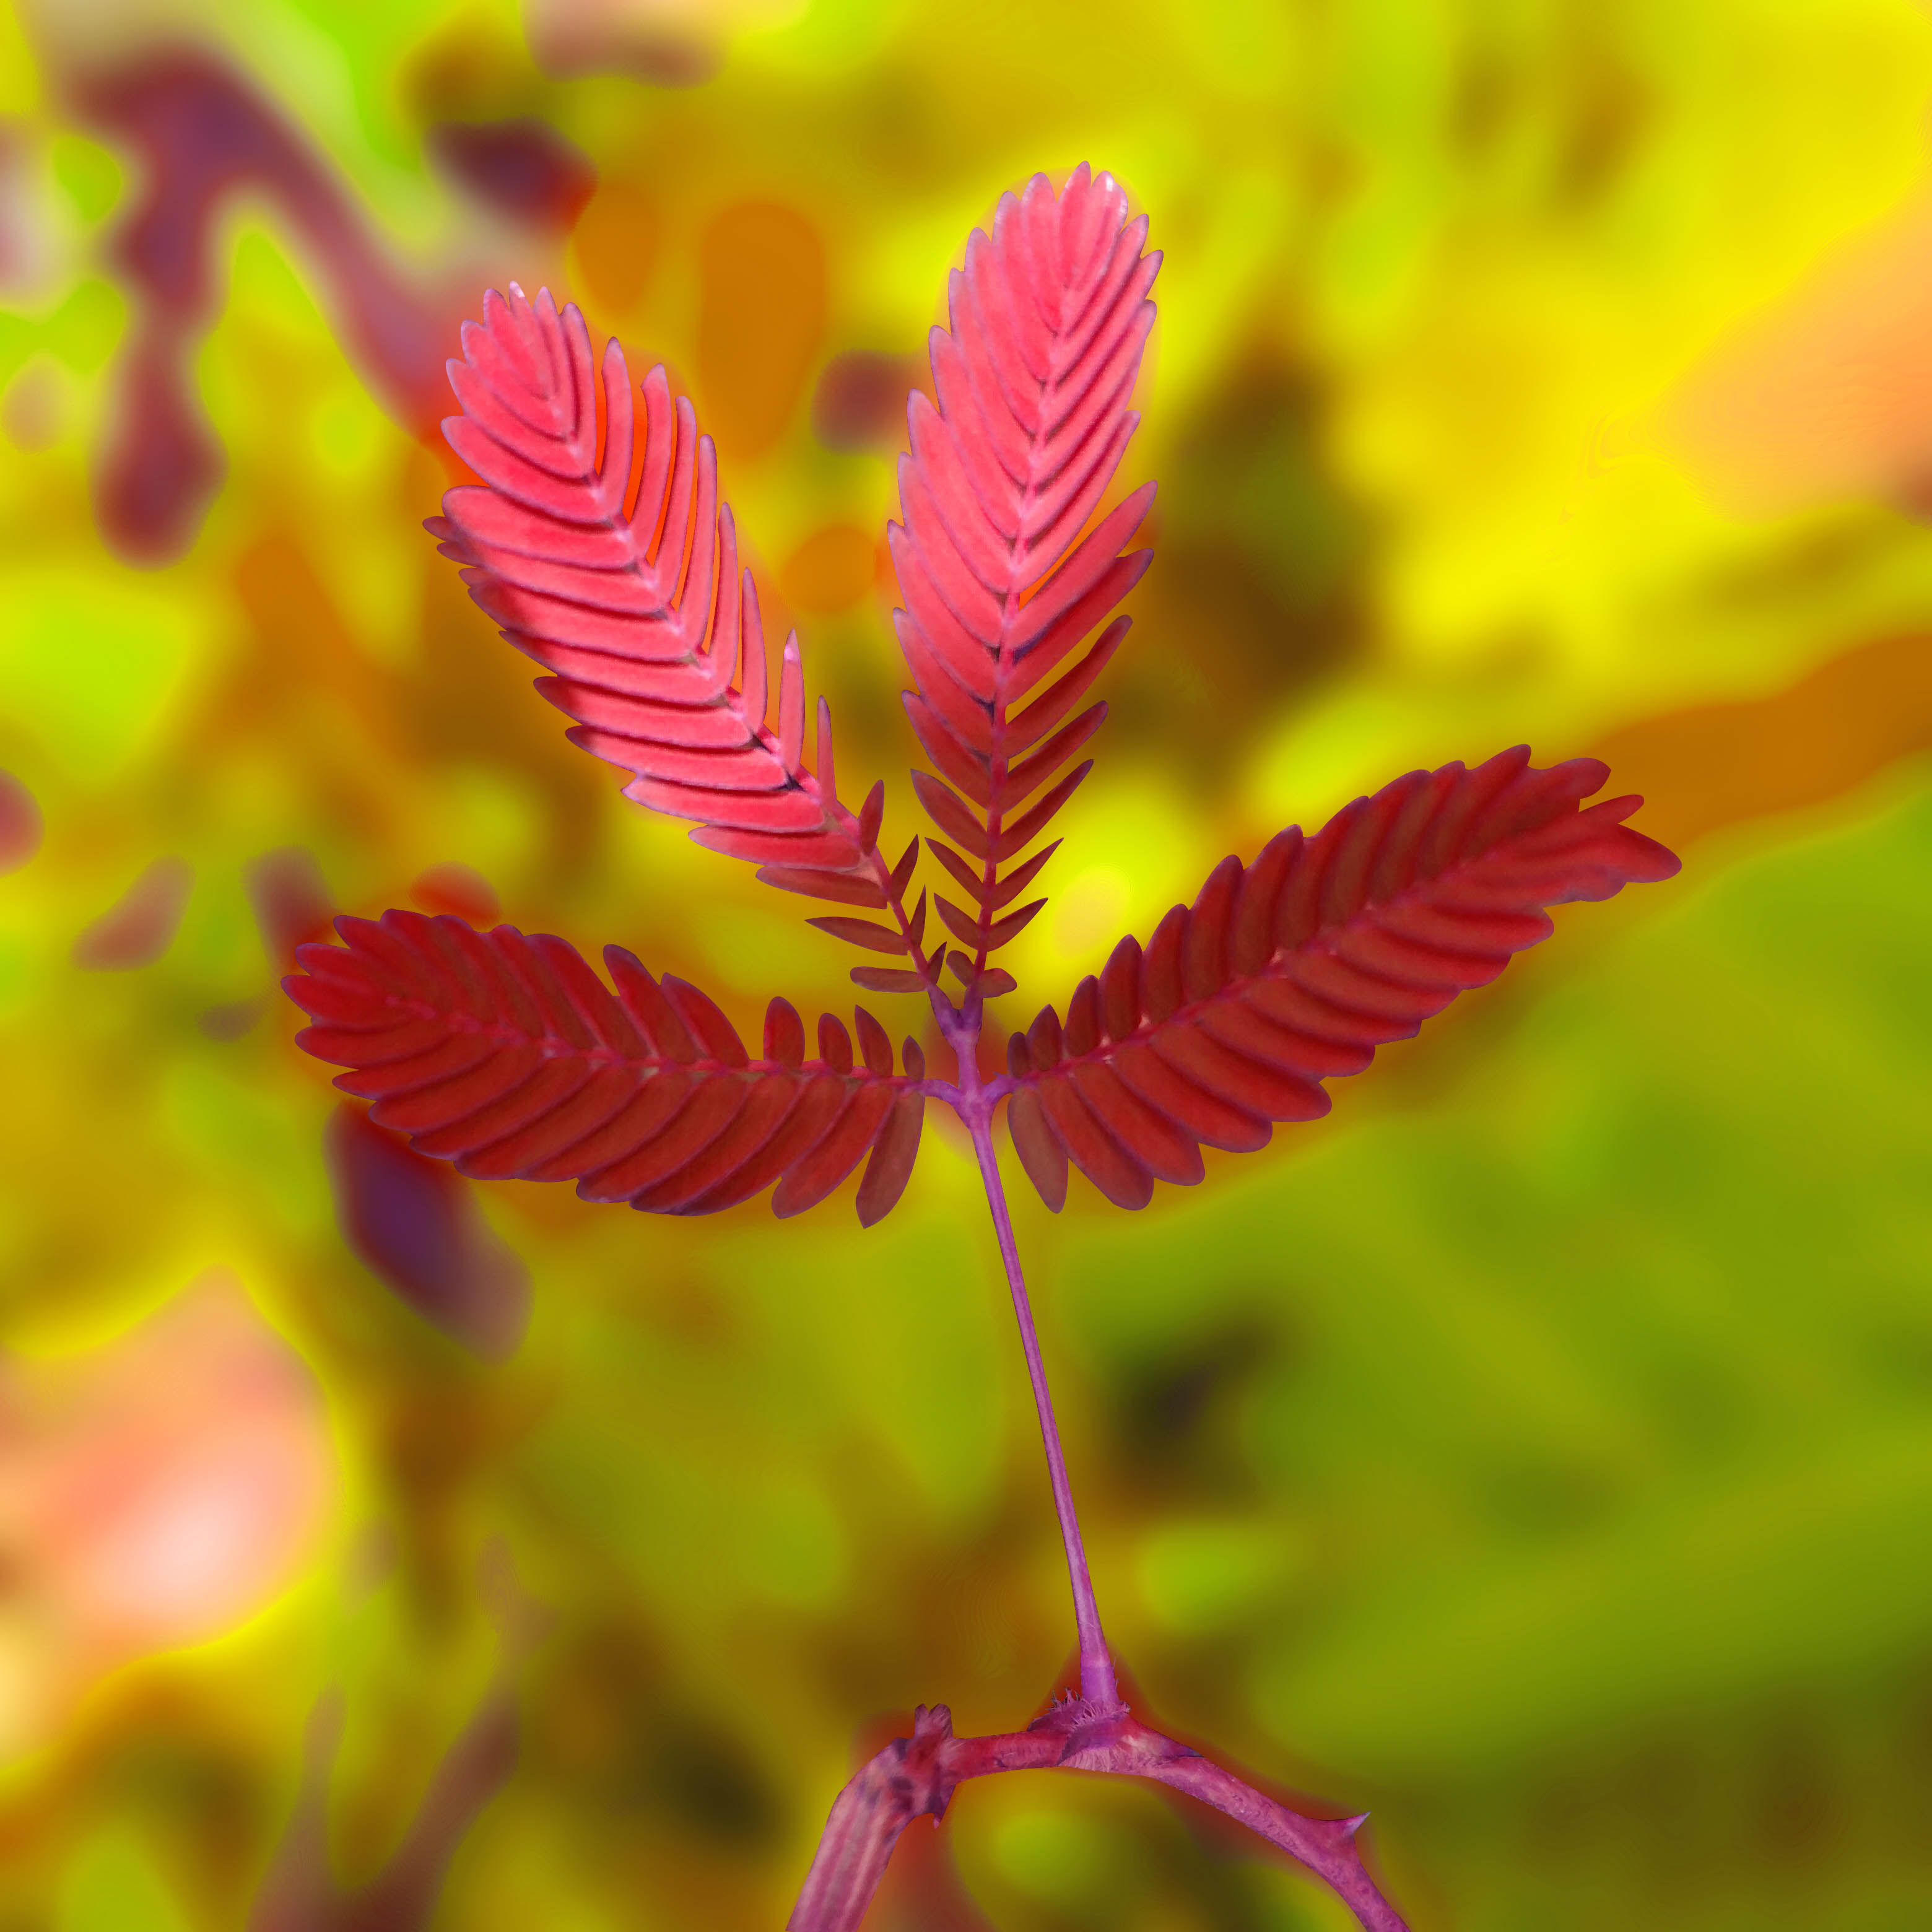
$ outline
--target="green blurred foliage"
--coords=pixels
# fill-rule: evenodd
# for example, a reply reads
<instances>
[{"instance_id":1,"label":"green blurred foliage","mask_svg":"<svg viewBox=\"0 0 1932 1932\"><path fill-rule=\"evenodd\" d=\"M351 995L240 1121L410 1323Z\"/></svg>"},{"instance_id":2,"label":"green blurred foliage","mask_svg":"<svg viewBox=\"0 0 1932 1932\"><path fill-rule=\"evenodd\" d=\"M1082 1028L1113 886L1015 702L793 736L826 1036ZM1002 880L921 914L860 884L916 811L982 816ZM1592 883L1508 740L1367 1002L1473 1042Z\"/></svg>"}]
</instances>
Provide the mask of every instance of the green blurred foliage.
<instances>
[{"instance_id":1,"label":"green blurred foliage","mask_svg":"<svg viewBox=\"0 0 1932 1932\"><path fill-rule=\"evenodd\" d=\"M1190 7L188 1L169 16L247 74L324 154L382 247L424 286L512 276L569 290L635 359L663 358L708 422L769 607L799 625L842 724L842 766L887 779L889 837L916 829L874 546L894 500L892 434L832 447L814 428L814 394L836 358L918 358L946 274L1004 188L1083 160L1112 169L1150 215L1166 263L1144 422L1120 482L1160 478L1156 560L1113 680L1100 767L1065 815L1049 910L1012 950L1022 992L1056 1000L1231 848L1311 822L1396 772L1528 738L1542 760L1616 745L1650 826L1690 830L1681 881L1563 916L1549 945L1338 1095L1334 1116L1246 1160L1216 1160L1199 1195L1116 1218L1078 1182L1065 1216L1019 1204L1028 1258L1109 1628L1151 1708L1176 1728L1337 1804L1373 1807L1377 1855L1418 1926L1901 1932L1932 1922L1932 674L1908 648L1932 604L1900 430L1886 461L1814 450L1783 468L1708 398L1750 345L1874 236L1922 227L1932 30L1915 0L1206 0ZM689 974L745 1021L782 990L806 1009L846 1006L845 958L565 745L526 668L465 601L418 522L448 478L337 338L340 296L270 197L228 209L213 232L219 298L193 376L227 473L192 546L147 570L102 537L92 484L140 312L110 238L142 189L136 159L82 122L74 86L154 45L154 16L119 5L24 4L0 23L0 748L45 821L44 843L0 883L0 1344L8 1390L91 1357L214 1266L322 1379L338 1488L298 1574L264 1581L252 1614L158 1656L64 1636L36 1580L51 1559L0 1518L0 1925L10 1932L239 1926L295 1792L306 1713L326 1688L350 1712L334 1784L334 1856L354 1881L382 1862L482 1691L494 1656L478 1553L502 1538L551 1624L521 1676L524 1743L451 1871L438 1924L562 1931L780 1923L861 1726L944 1699L963 1730L1024 1721L1070 1646L1064 1575L995 1254L963 1147L930 1126L905 1202L862 1238L842 1198L782 1228L761 1206L707 1224L649 1221L520 1184L478 1189L536 1288L532 1326L507 1363L484 1366L399 1304L351 1253L321 1153L332 1096L273 988L278 964L250 908L248 868L264 852L304 848L337 903L360 913L407 902L412 881L458 861L494 890L506 917ZM1296 1875L1235 1849L1147 1793L1048 1776L1003 1778L960 1798L946 1832L989 1918L1028 1932L1311 1932L1336 1909ZM569 237L518 219L437 172L425 140L436 124L532 116L594 165L599 185ZM152 963L89 971L78 938L154 860L194 868L178 930ZM1684 707L1726 703L1721 730L1686 738ZM1827 784L1784 785L1828 739Z\"/></svg>"}]
</instances>

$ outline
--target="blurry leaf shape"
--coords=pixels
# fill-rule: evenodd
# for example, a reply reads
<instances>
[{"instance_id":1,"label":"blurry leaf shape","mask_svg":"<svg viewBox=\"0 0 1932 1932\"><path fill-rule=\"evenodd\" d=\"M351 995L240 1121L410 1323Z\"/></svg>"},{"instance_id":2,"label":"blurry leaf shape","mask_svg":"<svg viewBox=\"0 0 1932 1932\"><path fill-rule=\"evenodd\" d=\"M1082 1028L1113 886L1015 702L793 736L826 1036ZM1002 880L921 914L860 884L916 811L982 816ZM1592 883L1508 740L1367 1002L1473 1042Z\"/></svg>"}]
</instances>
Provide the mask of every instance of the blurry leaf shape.
<instances>
[{"instance_id":1,"label":"blurry leaf shape","mask_svg":"<svg viewBox=\"0 0 1932 1932\"><path fill-rule=\"evenodd\" d=\"M547 122L533 116L494 122L443 122L431 128L428 137L428 152L443 171L464 190L508 218L538 229L558 232L568 232L590 201L596 187L596 170L586 156Z\"/></svg>"},{"instance_id":2,"label":"blurry leaf shape","mask_svg":"<svg viewBox=\"0 0 1932 1932\"><path fill-rule=\"evenodd\" d=\"M391 412L412 428L426 429L441 407L442 326L425 299L386 256L335 172L255 85L210 52L185 46L151 49L118 66L94 70L74 84L74 102L86 121L137 152L146 176L141 202L113 243L115 263L141 296L135 328L124 354L122 398L98 484L100 511L109 539L134 560L156 562L176 554L193 539L219 473L221 458L194 395L188 362L215 308L214 224L229 201L245 189L265 194L295 230L329 295L344 344Z\"/></svg>"},{"instance_id":3,"label":"blurry leaf shape","mask_svg":"<svg viewBox=\"0 0 1932 1932\"><path fill-rule=\"evenodd\" d=\"M298 946L327 938L334 908L314 856L305 848L290 846L272 850L248 863L245 874L246 888L271 964L283 971L292 968Z\"/></svg>"},{"instance_id":4,"label":"blurry leaf shape","mask_svg":"<svg viewBox=\"0 0 1932 1932\"><path fill-rule=\"evenodd\" d=\"M160 313L146 314L122 356L109 447L97 479L97 509L104 536L130 562L152 565L172 560L191 542L226 473L225 458L191 390L188 371L193 332Z\"/></svg>"},{"instance_id":5,"label":"blurry leaf shape","mask_svg":"<svg viewBox=\"0 0 1932 1932\"><path fill-rule=\"evenodd\" d=\"M856 604L874 585L878 574L878 545L866 532L850 524L836 524L824 526L807 538L788 560L780 572L780 583L787 599L799 610L812 615L831 615Z\"/></svg>"},{"instance_id":6,"label":"blurry leaf shape","mask_svg":"<svg viewBox=\"0 0 1932 1932\"><path fill-rule=\"evenodd\" d=\"M745 202L722 211L708 226L700 243L697 372L712 432L728 460L746 460L762 454L783 435L800 400L823 335L826 313L826 272L822 243L812 221L794 208L771 202Z\"/></svg>"},{"instance_id":7,"label":"blurry leaf shape","mask_svg":"<svg viewBox=\"0 0 1932 1932\"><path fill-rule=\"evenodd\" d=\"M330 1850L329 1786L343 1729L344 1703L339 1691L325 1695L310 1716L304 1744L302 1774L291 1820L248 1921L248 1932L427 1932L438 1912L448 1866L478 1818L514 1770L521 1744L517 1682L530 1647L542 1634L546 1618L518 1585L506 1550L493 1545L482 1565L482 1593L498 1626L500 1648L495 1676L466 1726L446 1752L401 1843L380 1871L360 1885L344 1888L334 1877Z\"/></svg>"},{"instance_id":8,"label":"blurry leaf shape","mask_svg":"<svg viewBox=\"0 0 1932 1932\"><path fill-rule=\"evenodd\" d=\"M1916 634L1881 639L1847 650L1784 690L1754 700L1703 704L1639 721L1616 730L1597 748L1620 776L1653 800L1647 826L1674 847L1748 819L1816 806L1844 794L1896 760L1932 748L1932 637Z\"/></svg>"},{"instance_id":9,"label":"blurry leaf shape","mask_svg":"<svg viewBox=\"0 0 1932 1932\"><path fill-rule=\"evenodd\" d=\"M906 401L910 392L930 381L926 366L915 358L853 350L834 357L821 373L814 392L811 414L813 431L826 446L839 452L892 448L906 440Z\"/></svg>"},{"instance_id":10,"label":"blurry leaf shape","mask_svg":"<svg viewBox=\"0 0 1932 1932\"><path fill-rule=\"evenodd\" d=\"M417 1154L398 1136L375 1124L360 1106L344 1105L335 1111L327 1131L326 1150L338 1216L345 1238L364 1264L416 1313L480 1358L498 1360L515 1350L528 1322L530 1291L528 1273L520 1258L488 1226L472 1196L470 1184L446 1163Z\"/></svg>"},{"instance_id":11,"label":"blurry leaf shape","mask_svg":"<svg viewBox=\"0 0 1932 1932\"><path fill-rule=\"evenodd\" d=\"M74 963L87 970L124 970L148 965L163 956L171 944L187 904L193 880L193 868L185 860L170 856L152 861L116 904L81 934L74 948Z\"/></svg>"},{"instance_id":12,"label":"blurry leaf shape","mask_svg":"<svg viewBox=\"0 0 1932 1932\"><path fill-rule=\"evenodd\" d=\"M655 201L628 181L606 181L598 184L572 232L570 253L576 279L593 303L613 318L625 316L639 302L650 281L660 244L662 220Z\"/></svg>"},{"instance_id":13,"label":"blurry leaf shape","mask_svg":"<svg viewBox=\"0 0 1932 1932\"><path fill-rule=\"evenodd\" d=\"M44 1644L30 1688L40 1710L0 1712L0 1738L11 1745L98 1673L135 1655L217 1635L249 1616L287 1585L313 1548L334 1485L328 1423L309 1369L256 1315L231 1277L216 1271L128 1334L82 1354L40 1360L0 1360L0 1541L12 1590L34 1609Z\"/></svg>"},{"instance_id":14,"label":"blurry leaf shape","mask_svg":"<svg viewBox=\"0 0 1932 1932\"><path fill-rule=\"evenodd\" d=\"M43 818L37 802L25 784L11 773L0 770L0 875L26 866L39 849L44 832Z\"/></svg>"},{"instance_id":15,"label":"blurry leaf shape","mask_svg":"<svg viewBox=\"0 0 1932 1932\"><path fill-rule=\"evenodd\" d=\"M429 914L451 914L479 927L498 918L501 909L497 896L486 879L470 867L453 861L434 866L419 875L410 886L408 896L416 907ZM326 929L309 936L321 939L327 937Z\"/></svg>"}]
</instances>

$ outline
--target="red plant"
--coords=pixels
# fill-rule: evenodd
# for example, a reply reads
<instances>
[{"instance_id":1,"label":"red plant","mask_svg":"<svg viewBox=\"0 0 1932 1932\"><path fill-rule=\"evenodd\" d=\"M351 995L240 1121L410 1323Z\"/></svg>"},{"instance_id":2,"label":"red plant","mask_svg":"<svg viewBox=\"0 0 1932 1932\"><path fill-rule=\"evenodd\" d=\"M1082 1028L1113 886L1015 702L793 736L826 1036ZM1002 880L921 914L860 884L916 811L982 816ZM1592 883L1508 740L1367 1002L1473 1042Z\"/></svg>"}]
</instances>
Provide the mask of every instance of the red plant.
<instances>
[{"instance_id":1,"label":"red plant","mask_svg":"<svg viewBox=\"0 0 1932 1932\"><path fill-rule=\"evenodd\" d=\"M628 796L696 824L698 842L756 863L766 883L856 909L811 922L894 962L852 969L866 988L923 995L958 1074L934 1078L910 1038L898 1053L871 1014L818 1021L814 1059L796 1011L775 998L755 1058L704 992L608 948L608 986L562 940L403 912L337 923L346 946L305 946L288 991L316 1020L300 1037L386 1125L472 1174L574 1180L584 1198L669 1212L709 1213L770 1189L780 1216L812 1206L866 1158L856 1207L868 1226L890 1211L913 1168L927 1100L952 1107L975 1146L1018 1316L1072 1584L1082 1688L1023 1733L956 1740L942 1707L873 1760L838 1798L791 1922L795 1932L856 1927L904 1824L944 1808L961 1778L1025 1766L1064 1766L1153 1778L1214 1804L1310 1865L1373 1928L1401 1926L1360 1861L1352 1821L1306 1819L1137 1720L1121 1700L1092 1591L992 1138L1001 1102L1015 1150L1050 1208L1063 1204L1071 1162L1114 1202L1144 1206L1156 1182L1202 1180L1201 1144L1246 1151L1329 1106L1322 1080L1348 1073L1552 931L1545 907L1671 876L1678 861L1624 824L1639 800L1580 805L1608 776L1592 759L1532 769L1525 749L1404 778L1347 808L1314 838L1283 832L1250 865L1224 859L1198 893L1009 1041L1006 1074L982 1078L977 1054L985 1002L1015 983L992 959L1044 903L1013 905L1056 849L1035 844L1084 775L1105 703L1082 704L1129 627L1114 611L1150 556L1126 550L1153 496L1148 484L1094 522L1138 419L1129 406L1154 309L1147 296L1160 265L1116 182L1081 168L1058 195L1038 176L970 241L931 350L936 406L914 393L892 549L904 603L894 621L914 683L907 712L933 767L913 784L944 838L924 842L962 897L932 898L946 934L929 937L925 892L908 909L920 840L890 863L879 844L882 786L853 811L839 795L827 706L808 706L796 636L786 640L773 709L758 603L718 492L714 448L658 367L635 394L616 344L598 362L578 309L491 292L450 374L464 411L445 433L483 483L451 490L430 529L506 638L544 668L537 688L574 720L572 740L629 772Z\"/></svg>"}]
</instances>

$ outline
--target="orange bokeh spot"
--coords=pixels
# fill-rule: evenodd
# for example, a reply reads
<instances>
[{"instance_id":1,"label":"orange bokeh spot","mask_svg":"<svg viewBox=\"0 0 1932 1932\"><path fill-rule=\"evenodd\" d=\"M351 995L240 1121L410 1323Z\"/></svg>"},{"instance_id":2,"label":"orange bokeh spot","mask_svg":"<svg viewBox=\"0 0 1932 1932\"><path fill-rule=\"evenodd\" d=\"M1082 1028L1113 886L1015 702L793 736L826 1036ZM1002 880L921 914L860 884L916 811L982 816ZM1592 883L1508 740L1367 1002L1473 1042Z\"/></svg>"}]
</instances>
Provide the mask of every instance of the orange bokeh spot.
<instances>
[{"instance_id":1,"label":"orange bokeh spot","mask_svg":"<svg viewBox=\"0 0 1932 1932\"><path fill-rule=\"evenodd\" d=\"M659 246L660 222L656 207L642 191L626 182L610 180L598 187L578 221L571 242L572 280L601 310L614 316L626 314L639 302L649 284Z\"/></svg>"},{"instance_id":2,"label":"orange bokeh spot","mask_svg":"<svg viewBox=\"0 0 1932 1932\"><path fill-rule=\"evenodd\" d=\"M781 586L788 600L798 610L818 616L844 610L866 595L877 579L879 545L866 532L849 524L832 524L813 532L794 552L780 571Z\"/></svg>"},{"instance_id":3,"label":"orange bokeh spot","mask_svg":"<svg viewBox=\"0 0 1932 1932\"><path fill-rule=\"evenodd\" d=\"M782 436L803 394L824 333L826 305L826 276L823 248L817 231L802 214L777 204L748 202L724 210L706 230L700 250L700 301L697 364L704 416L726 458L753 458L770 447Z\"/></svg>"}]
</instances>

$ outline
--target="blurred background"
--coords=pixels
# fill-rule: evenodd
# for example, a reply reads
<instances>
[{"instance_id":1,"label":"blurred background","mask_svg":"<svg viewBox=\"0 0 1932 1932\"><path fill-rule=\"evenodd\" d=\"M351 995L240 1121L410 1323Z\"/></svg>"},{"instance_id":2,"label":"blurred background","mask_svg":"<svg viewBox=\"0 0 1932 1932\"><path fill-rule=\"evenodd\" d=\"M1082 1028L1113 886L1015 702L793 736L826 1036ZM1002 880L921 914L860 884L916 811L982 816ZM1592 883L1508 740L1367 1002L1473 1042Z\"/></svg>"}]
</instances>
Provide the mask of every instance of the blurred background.
<instances>
[{"instance_id":1,"label":"blurred background","mask_svg":"<svg viewBox=\"0 0 1932 1932\"><path fill-rule=\"evenodd\" d=\"M1064 1578L1011 1318L969 1162L934 1126L904 1202L863 1237L844 1193L782 1228L757 1204L693 1225L412 1165L337 1102L275 980L332 912L410 905L632 947L754 1020L770 993L850 1012L849 955L579 755L418 527L443 488L442 358L490 281L548 282L694 393L762 584L842 721L842 772L888 779L887 838L915 831L881 540L910 385L968 230L1034 170L1114 171L1168 252L1126 485L1160 476L1154 542L1097 772L1066 812L1051 908L1012 951L1016 1025L1238 851L1412 768L1531 740L1540 761L1598 752L1686 863L1678 880L1559 915L1558 938L1336 1094L1334 1114L1128 1220L1079 1181L1060 1218L1016 1204L1108 1627L1156 1718L1339 1809L1372 1809L1374 1856L1418 1928L1904 1932L1932 1924L1932 15L1906 0L1258 0L926 6L902 0L34 0L0 16L0 1919L4 1932L611 1932L782 1924L834 1791L919 1701L948 1701L963 1732L1026 1722L1071 1648ZM872 1924L884 1932L1340 1932L1325 1894L1148 1791L1043 1773L967 1789L941 1834L916 1825Z\"/></svg>"}]
</instances>

